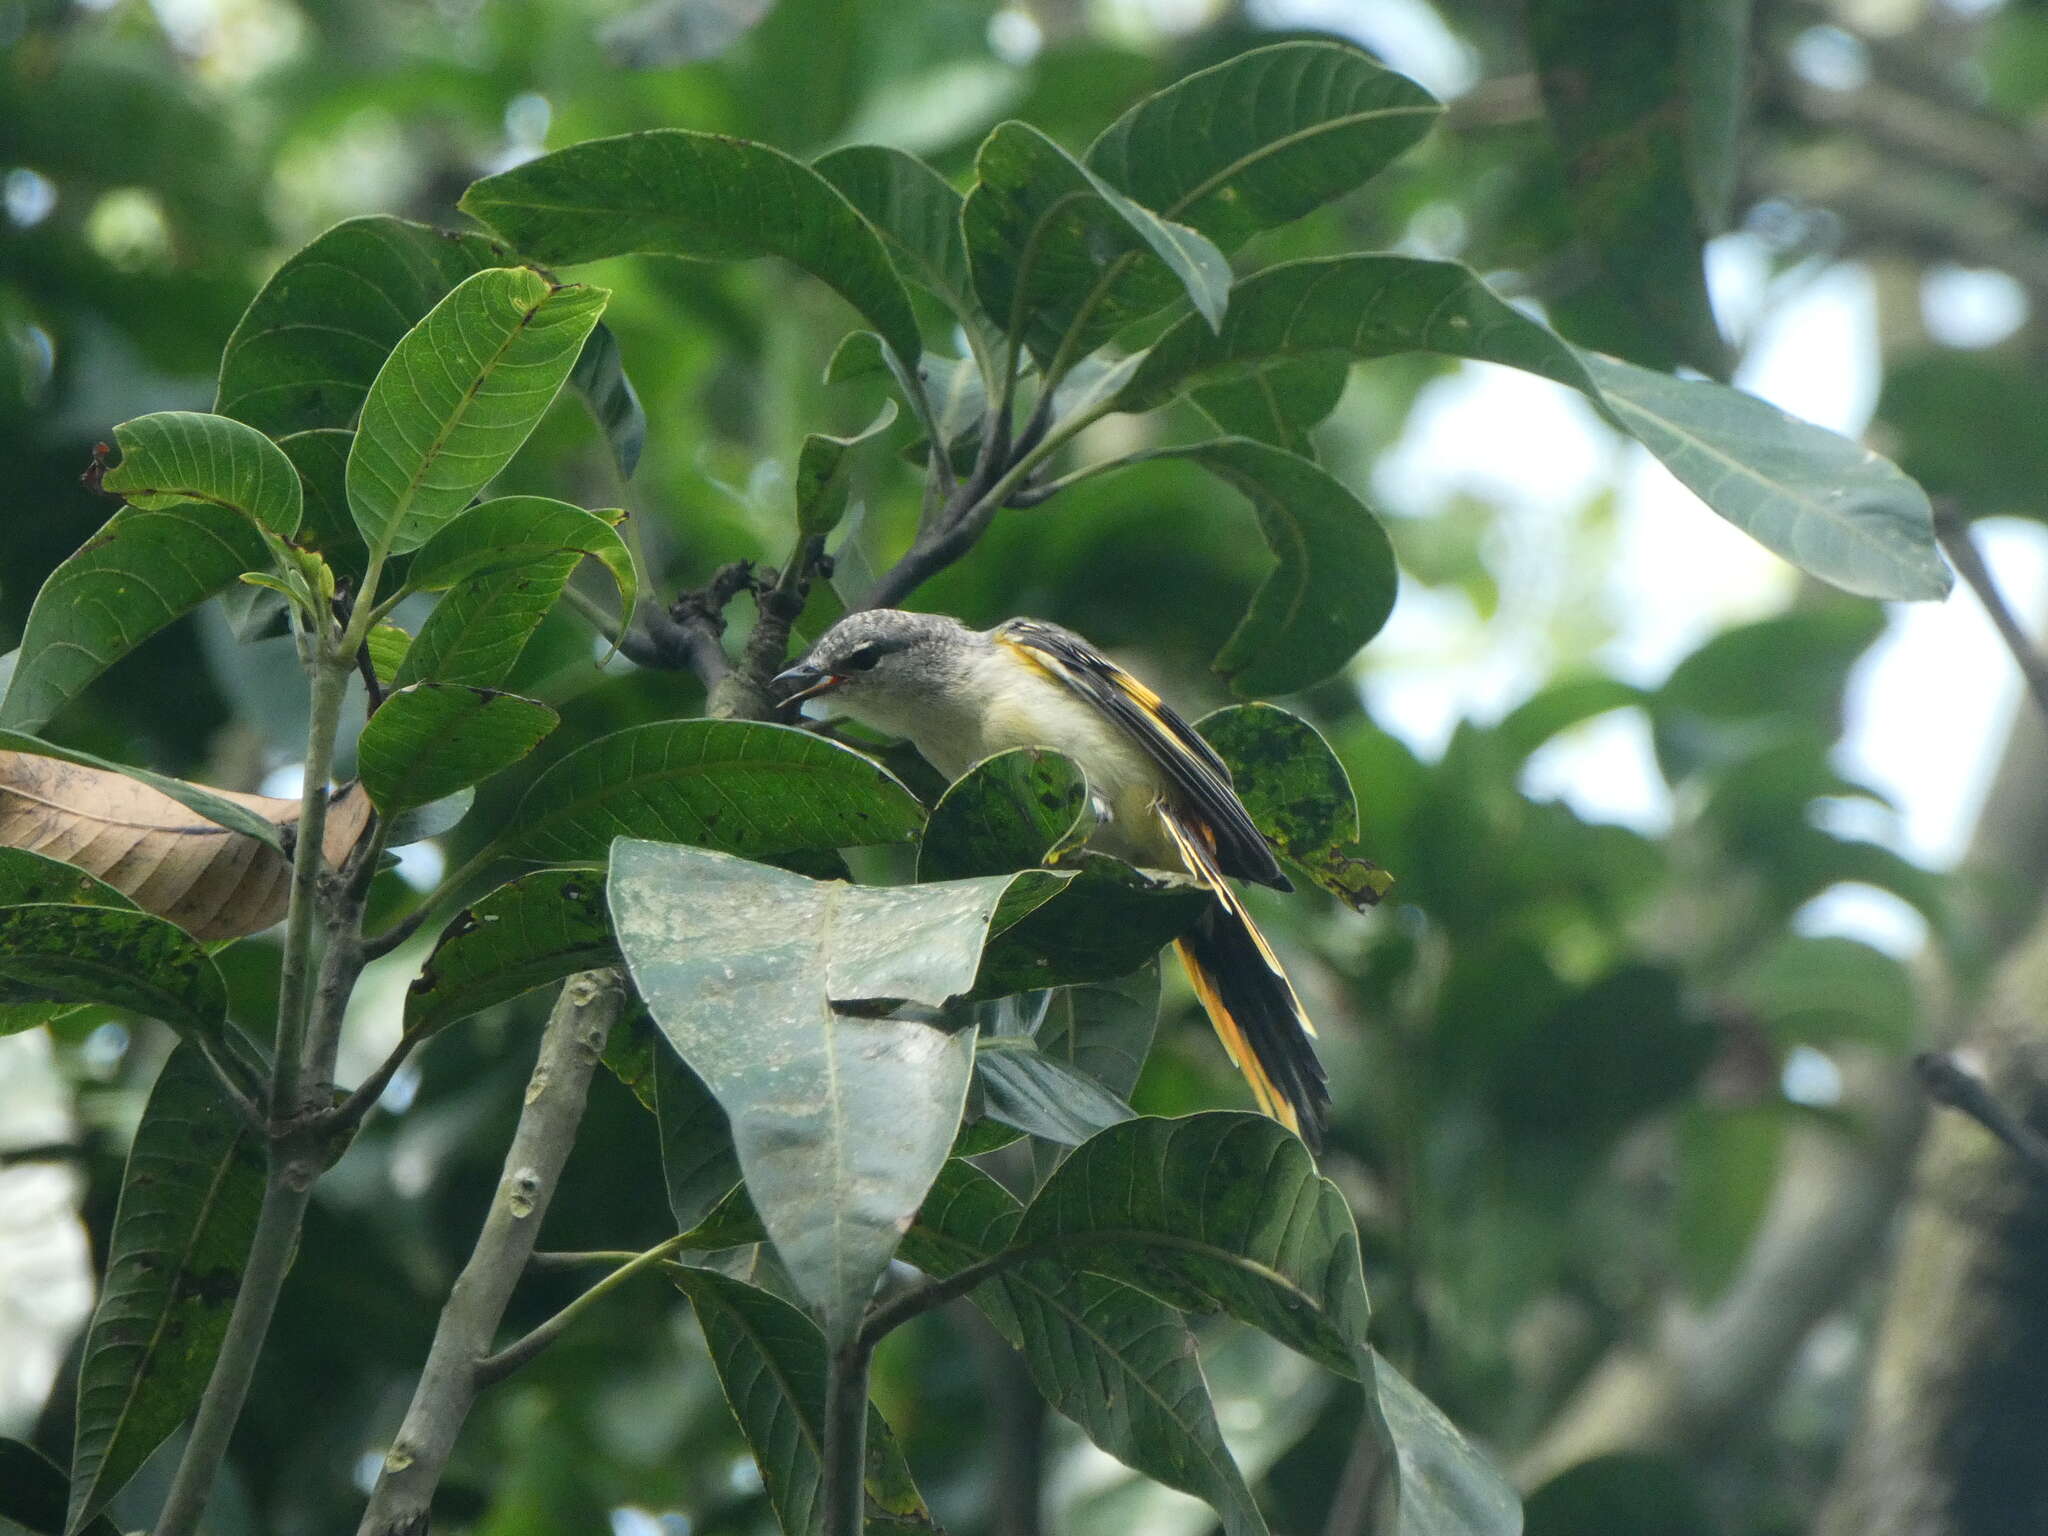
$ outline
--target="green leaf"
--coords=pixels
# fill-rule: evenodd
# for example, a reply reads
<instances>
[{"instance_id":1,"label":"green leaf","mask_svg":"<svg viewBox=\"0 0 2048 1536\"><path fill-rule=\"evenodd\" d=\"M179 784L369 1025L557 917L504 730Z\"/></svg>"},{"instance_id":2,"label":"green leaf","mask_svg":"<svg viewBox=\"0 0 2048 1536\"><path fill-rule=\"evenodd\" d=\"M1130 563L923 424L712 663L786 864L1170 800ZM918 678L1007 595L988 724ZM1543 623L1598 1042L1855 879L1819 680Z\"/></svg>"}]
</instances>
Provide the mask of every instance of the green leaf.
<instances>
[{"instance_id":1,"label":"green leaf","mask_svg":"<svg viewBox=\"0 0 2048 1536\"><path fill-rule=\"evenodd\" d=\"M397 675L413 642L413 637L401 627L386 623L373 625L365 638L364 643L372 668L382 687L388 691L394 686Z\"/></svg>"},{"instance_id":2,"label":"green leaf","mask_svg":"<svg viewBox=\"0 0 2048 1536\"><path fill-rule=\"evenodd\" d=\"M985 1113L997 1121L1062 1146L1079 1146L1098 1132L1134 1117L1134 1111L1109 1089L1054 1056L1043 1053L1031 1037L993 1037L985 1034L978 1043L974 1062Z\"/></svg>"},{"instance_id":3,"label":"green leaf","mask_svg":"<svg viewBox=\"0 0 2048 1536\"><path fill-rule=\"evenodd\" d=\"M645 446L648 424L645 410L626 372L616 337L602 321L592 329L570 374L570 385L581 396L604 437L622 477L631 479Z\"/></svg>"},{"instance_id":4,"label":"green leaf","mask_svg":"<svg viewBox=\"0 0 2048 1536\"><path fill-rule=\"evenodd\" d=\"M1148 410L1189 389L1243 379L1277 359L1329 354L1368 359L1421 350L1514 366L1599 397L1579 357L1561 338L1500 300L1471 271L1457 264L1386 255L1355 255L1297 261L1269 267L1235 283L1222 327L1214 333L1190 316L1177 321L1141 359L1116 396L1117 409Z\"/></svg>"},{"instance_id":5,"label":"green leaf","mask_svg":"<svg viewBox=\"0 0 2048 1536\"><path fill-rule=\"evenodd\" d=\"M624 514L601 515L545 496L512 496L487 501L460 514L419 549L407 571L407 586L422 591L447 590L473 576L495 574L546 561L557 554L574 553L596 559L611 575L620 595L620 625L628 620L638 591L632 557L615 527Z\"/></svg>"},{"instance_id":6,"label":"green leaf","mask_svg":"<svg viewBox=\"0 0 2048 1536\"><path fill-rule=\"evenodd\" d=\"M555 710L537 701L486 688L416 682L389 695L366 724L358 742L358 771L373 802L386 815L441 799L489 777L521 759L560 722Z\"/></svg>"},{"instance_id":7,"label":"green leaf","mask_svg":"<svg viewBox=\"0 0 2048 1536\"><path fill-rule=\"evenodd\" d=\"M1227 438L1137 455L1129 463L1169 457L1195 463L1240 491L1253 505L1268 544L1280 562L1256 591L1250 607L1212 664L1240 695L1287 692L1310 686L1339 670L1381 629L1392 609L1399 578L1391 544L1378 520L1346 487L1310 461L1250 439Z\"/></svg>"},{"instance_id":8,"label":"green leaf","mask_svg":"<svg viewBox=\"0 0 2048 1536\"><path fill-rule=\"evenodd\" d=\"M0 908L31 904L79 905L135 910L135 904L127 895L78 866L22 848L0 846Z\"/></svg>"},{"instance_id":9,"label":"green leaf","mask_svg":"<svg viewBox=\"0 0 2048 1536\"><path fill-rule=\"evenodd\" d=\"M1885 614L1874 604L1838 601L1806 605L1777 616L1720 630L1680 661L1649 701L1659 766L1673 784L1693 774L1718 772L1792 738L1813 738L1814 722L1838 719L1849 671L1885 629Z\"/></svg>"},{"instance_id":10,"label":"green leaf","mask_svg":"<svg viewBox=\"0 0 2048 1536\"><path fill-rule=\"evenodd\" d=\"M1055 990L1035 1033L1040 1049L1104 1085L1117 1096L1129 1096L1151 1047L1159 1009L1160 969L1156 958L1125 976L1106 981L1079 983Z\"/></svg>"},{"instance_id":11,"label":"green leaf","mask_svg":"<svg viewBox=\"0 0 2048 1536\"><path fill-rule=\"evenodd\" d=\"M1673 1211L1679 1274L1692 1300L1703 1307L1719 1297L1740 1268L1776 1188L1788 1111L1781 1103L1734 1105L1705 1103L1687 1105L1677 1118L1675 1143L1677 1172Z\"/></svg>"},{"instance_id":12,"label":"green leaf","mask_svg":"<svg viewBox=\"0 0 2048 1536\"><path fill-rule=\"evenodd\" d=\"M907 841L923 823L922 807L896 779L863 756L811 732L763 723L711 720L646 723L594 741L556 762L531 785L503 838L506 855L566 862L604 858L614 837L650 837L702 846L749 857Z\"/></svg>"},{"instance_id":13,"label":"green leaf","mask_svg":"<svg viewBox=\"0 0 2048 1536\"><path fill-rule=\"evenodd\" d=\"M1637 1536L1715 1536L1723 1527L1710 1512L1692 1473L1675 1460L1649 1453L1625 1452L1599 1456L1577 1463L1536 1489L1527 1502L1525 1536L1584 1536L1590 1532L1630 1532Z\"/></svg>"},{"instance_id":14,"label":"green leaf","mask_svg":"<svg viewBox=\"0 0 2048 1536\"><path fill-rule=\"evenodd\" d=\"M1641 9L1628 0L1534 0L1525 16L1552 140L1560 155L1567 201L1584 244L1587 273L1557 308L1559 327L1589 345L1665 369L1683 364L1724 377L1728 360L1708 295L1703 262L1708 222L1694 203L1688 140L1691 101L1699 86L1728 88L1727 82L1690 79L1694 58L1685 47L1687 3ZM1739 80L1746 63L1739 52L1725 61Z\"/></svg>"},{"instance_id":15,"label":"green leaf","mask_svg":"<svg viewBox=\"0 0 2048 1536\"><path fill-rule=\"evenodd\" d=\"M1152 878L1106 855L1086 851L1062 858L1062 870L1074 872L1062 888L1010 926L1001 929L988 947L974 993L983 998L1087 982L1103 982L1127 975L1153 958L1161 947L1184 934L1214 898L1186 881Z\"/></svg>"},{"instance_id":16,"label":"green leaf","mask_svg":"<svg viewBox=\"0 0 2048 1536\"><path fill-rule=\"evenodd\" d=\"M860 432L843 438L819 433L807 434L800 451L796 474L796 517L799 534L806 537L822 537L838 526L847 505L857 449L876 438L894 422L897 413L894 401L888 401L872 423Z\"/></svg>"},{"instance_id":17,"label":"green leaf","mask_svg":"<svg viewBox=\"0 0 2048 1536\"><path fill-rule=\"evenodd\" d=\"M861 144L836 149L813 162L813 169L845 196L879 234L901 276L938 297L961 324L979 356L992 360L1001 357L1001 336L977 303L961 226L962 196L937 172L915 156L889 146Z\"/></svg>"},{"instance_id":18,"label":"green leaf","mask_svg":"<svg viewBox=\"0 0 2048 1536\"><path fill-rule=\"evenodd\" d=\"M1512 1135L1533 1142L1542 1139L1596 1151L1625 1127L1672 1104L1691 1090L1715 1048L1714 1032L1690 1010L1678 977L1671 970L1642 961L1620 966L1568 996L1540 1016L1512 1016L1513 1036L1492 1049L1486 1068L1494 1077L1495 1110Z\"/></svg>"},{"instance_id":19,"label":"green leaf","mask_svg":"<svg viewBox=\"0 0 2048 1536\"><path fill-rule=\"evenodd\" d=\"M1264 1115L1216 1112L1179 1119L1136 1118L1102 1131L1067 1158L1035 1197L1012 1239L1019 1246L1054 1246L1060 1259L1138 1287L1185 1311L1223 1310L1341 1373L1356 1374L1370 1316L1355 1228L1343 1194L1316 1173L1314 1158L1295 1136Z\"/></svg>"},{"instance_id":20,"label":"green leaf","mask_svg":"<svg viewBox=\"0 0 2048 1536\"><path fill-rule=\"evenodd\" d=\"M1263 1536L1266 1526L1222 1438L1198 1360L1194 1336L1174 1309L1131 1287L1045 1258L1014 1263L969 1295L1021 1354L1042 1395L1102 1449L1154 1479L1203 1499L1219 1512L1226 1536ZM904 1258L941 1279L1005 1250L1022 1214L1016 1201L989 1176L956 1159L946 1164L904 1242Z\"/></svg>"},{"instance_id":21,"label":"green leaf","mask_svg":"<svg viewBox=\"0 0 2048 1536\"><path fill-rule=\"evenodd\" d=\"M675 1284L691 1300L729 1406L760 1468L764 1487L782 1530L795 1534L823 1529L823 1439L827 1367L826 1342L815 1324L797 1309L768 1292L708 1269L684 1268L670 1272ZM937 1531L888 1426L870 1404L867 1423L865 1480L867 1532Z\"/></svg>"},{"instance_id":22,"label":"green leaf","mask_svg":"<svg viewBox=\"0 0 2048 1536\"><path fill-rule=\"evenodd\" d=\"M948 1031L915 1019L847 1012L855 1002L905 1003L936 1010L971 987L989 924L1012 876L887 889L816 881L707 850L621 838L613 847L609 898L619 944L638 991L663 1032L728 1113L748 1192L797 1288L819 1311L834 1347L846 1342L955 1136L971 1075L974 1029Z\"/></svg>"},{"instance_id":23,"label":"green leaf","mask_svg":"<svg viewBox=\"0 0 2048 1536\"><path fill-rule=\"evenodd\" d=\"M502 264L506 254L488 240L380 215L348 220L330 229L283 262L251 303L224 348L214 410L275 436L353 427L373 379L400 338L456 284L480 270Z\"/></svg>"},{"instance_id":24,"label":"green leaf","mask_svg":"<svg viewBox=\"0 0 2048 1536\"><path fill-rule=\"evenodd\" d=\"M1289 42L1247 51L1141 100L1100 135L1084 157L1090 168L1137 202L1200 232L1229 252L1255 234L1296 219L1361 185L1423 136L1442 109L1434 98L1408 78L1383 69L1357 49L1324 42Z\"/></svg>"},{"instance_id":25,"label":"green leaf","mask_svg":"<svg viewBox=\"0 0 2048 1536\"><path fill-rule=\"evenodd\" d=\"M513 456L558 392L610 296L607 290L581 285L557 285L528 268L492 268L466 278L399 341L371 384L349 459L346 489L355 519L372 551L404 553L417 548L454 517Z\"/></svg>"},{"instance_id":26,"label":"green leaf","mask_svg":"<svg viewBox=\"0 0 2048 1536\"><path fill-rule=\"evenodd\" d=\"M1518 766L1539 748L1568 729L1614 710L1644 703L1647 697L1643 690L1613 677L1590 676L1570 679L1546 686L1503 717L1494 730L1494 738L1507 755L1510 766Z\"/></svg>"},{"instance_id":27,"label":"green leaf","mask_svg":"<svg viewBox=\"0 0 2048 1536\"><path fill-rule=\"evenodd\" d=\"M727 1115L700 1078L663 1039L655 1041L653 1059L653 1094L661 1147L664 1184L678 1233L696 1229L740 1185L741 1171Z\"/></svg>"},{"instance_id":28,"label":"green leaf","mask_svg":"<svg viewBox=\"0 0 2048 1536\"><path fill-rule=\"evenodd\" d=\"M983 143L977 157L978 182L965 201L962 220L976 292L984 312L1041 360L1069 362L1096 349L1122 328L1184 296L1211 327L1220 322L1228 297L1231 272L1221 253L1200 233L1160 217L1132 202L1033 127L1015 121L1000 124Z\"/></svg>"},{"instance_id":29,"label":"green leaf","mask_svg":"<svg viewBox=\"0 0 2048 1536\"><path fill-rule=\"evenodd\" d=\"M464 788L451 795L402 812L391 819L386 839L386 849L396 849L437 837L457 826L473 807L476 796L474 788Z\"/></svg>"},{"instance_id":30,"label":"green leaf","mask_svg":"<svg viewBox=\"0 0 2048 1536\"><path fill-rule=\"evenodd\" d=\"M68 1482L63 1470L34 1447L14 1439L0 1438L0 1529L7 1528L7 1521L34 1536L63 1536L69 1497ZM120 1536L115 1526L102 1516L86 1524L81 1536Z\"/></svg>"},{"instance_id":31,"label":"green leaf","mask_svg":"<svg viewBox=\"0 0 2048 1536\"><path fill-rule=\"evenodd\" d=\"M651 1115L656 1109L655 1066L658 1052L673 1053L662 1040L644 1007L634 1007L609 1032L601 1058L603 1064ZM608 913L605 926L609 934Z\"/></svg>"},{"instance_id":32,"label":"green leaf","mask_svg":"<svg viewBox=\"0 0 2048 1536\"><path fill-rule=\"evenodd\" d=\"M1588 353L1584 359L1612 416L1713 509L1790 563L1850 593L1885 599L1941 599L1954 583L1934 538L1931 510L1923 490L1888 461L1848 439L1800 420L1754 397L1710 383L1680 380Z\"/></svg>"},{"instance_id":33,"label":"green leaf","mask_svg":"<svg viewBox=\"0 0 2048 1536\"><path fill-rule=\"evenodd\" d=\"M406 1033L421 1036L562 977L618 963L600 875L592 871L549 869L523 876L495 889L459 914L444 930L421 971L407 989L403 1015Z\"/></svg>"},{"instance_id":34,"label":"green leaf","mask_svg":"<svg viewBox=\"0 0 2048 1536\"><path fill-rule=\"evenodd\" d=\"M124 1008L159 1019L189 1039L218 1042L225 1029L227 994L220 972L202 947L174 923L139 911L45 902L0 908L0 1004L94 1003Z\"/></svg>"},{"instance_id":35,"label":"green leaf","mask_svg":"<svg viewBox=\"0 0 2048 1536\"><path fill-rule=\"evenodd\" d=\"M1398 1503L1392 1536L1522 1536L1522 1508L1513 1488L1499 1470L1473 1447L1439 1409L1374 1351L1372 1356L1374 1387L1372 1402L1394 1450Z\"/></svg>"},{"instance_id":36,"label":"green leaf","mask_svg":"<svg viewBox=\"0 0 2048 1536\"><path fill-rule=\"evenodd\" d=\"M269 552L249 519L221 507L188 502L153 511L132 507L117 512L98 533L56 567L36 596L0 709L0 725L29 732L41 728L106 669L177 618L233 584L241 572L267 567Z\"/></svg>"},{"instance_id":37,"label":"green leaf","mask_svg":"<svg viewBox=\"0 0 2048 1536\"><path fill-rule=\"evenodd\" d=\"M264 572L240 573L238 586L221 594L222 613L236 640L245 643L279 637L289 632L292 600L298 593L290 583Z\"/></svg>"},{"instance_id":38,"label":"green leaf","mask_svg":"<svg viewBox=\"0 0 2048 1536\"><path fill-rule=\"evenodd\" d=\"M0 749L53 759L120 774L160 791L206 820L256 840L279 853L285 852L279 827L257 813L194 784L48 742L16 730L0 729Z\"/></svg>"},{"instance_id":39,"label":"green leaf","mask_svg":"<svg viewBox=\"0 0 2048 1536\"><path fill-rule=\"evenodd\" d=\"M1728 228L1738 183L1751 44L1751 0L1686 0L1680 7L1679 44L1685 118L1685 163L1695 211L1705 234L1714 235Z\"/></svg>"},{"instance_id":40,"label":"green leaf","mask_svg":"<svg viewBox=\"0 0 2048 1536\"><path fill-rule=\"evenodd\" d=\"M1899 1052L1911 1047L1919 1032L1919 1006L1911 974L1900 961L1860 941L1840 936L1787 935L1780 936L1727 987L1730 999L1753 1013L1774 1041L1785 1046L1801 1043L1824 1045L1844 1040L1865 1042Z\"/></svg>"},{"instance_id":41,"label":"green leaf","mask_svg":"<svg viewBox=\"0 0 2048 1536\"><path fill-rule=\"evenodd\" d=\"M1950 581L1935 544L1925 494L1893 465L1851 442L1720 384L1678 380L1572 348L1545 326L1507 306L1463 266L1394 256L1348 256L1281 264L1236 283L1223 324L1214 334L1191 316L1178 321L1138 360L1113 397L1118 410L1149 410L1182 392L1244 378L1273 359L1339 352L1362 360L1418 349L1516 367L1577 389L1617 427L1640 441L1709 506L1794 564L1849 591L1894 598L1941 597Z\"/></svg>"},{"instance_id":42,"label":"green leaf","mask_svg":"<svg viewBox=\"0 0 2048 1536\"><path fill-rule=\"evenodd\" d=\"M1342 396L1349 377L1349 360L1338 354L1316 354L1300 357L1286 357L1255 366L1240 376L1191 391L1190 400L1223 434L1250 438L1307 458L1315 458L1311 429L1330 415Z\"/></svg>"},{"instance_id":43,"label":"green leaf","mask_svg":"<svg viewBox=\"0 0 2048 1536\"><path fill-rule=\"evenodd\" d=\"M1072 839L1088 815L1088 785L1073 760L1048 750L1020 747L979 762L945 791L927 822L919 854L919 880L968 878L1032 868L1044 864L1049 852Z\"/></svg>"},{"instance_id":44,"label":"green leaf","mask_svg":"<svg viewBox=\"0 0 2048 1536\"><path fill-rule=\"evenodd\" d=\"M158 1075L132 1144L110 1244L106 1278L86 1336L81 1366L67 1531L77 1531L101 1511L157 1447L197 1408L222 1342L252 1241L265 1183L264 1150L228 1104L199 1052L188 1044L173 1052Z\"/></svg>"},{"instance_id":45,"label":"green leaf","mask_svg":"<svg viewBox=\"0 0 2048 1536\"><path fill-rule=\"evenodd\" d=\"M222 416L173 411L138 417L113 428L123 458L102 477L103 489L120 494L135 506L160 512L192 501L235 511L277 535L288 538L299 530L302 496L298 472L279 446L251 427Z\"/></svg>"},{"instance_id":46,"label":"green leaf","mask_svg":"<svg viewBox=\"0 0 2048 1536\"><path fill-rule=\"evenodd\" d=\"M677 130L657 130L579 143L472 184L459 206L503 234L525 254L548 265L568 265L636 252L712 260L780 256L828 284L865 316L903 360L913 361L921 350L918 329L906 294L875 231L838 190L815 171L775 148L725 136Z\"/></svg>"},{"instance_id":47,"label":"green leaf","mask_svg":"<svg viewBox=\"0 0 2048 1536\"><path fill-rule=\"evenodd\" d=\"M1359 910L1376 903L1392 885L1391 877L1357 851L1358 814L1348 772L1318 730L1300 717L1271 705L1247 704L1217 710L1198 722L1197 729L1229 766L1236 791L1262 835L1320 886Z\"/></svg>"},{"instance_id":48,"label":"green leaf","mask_svg":"<svg viewBox=\"0 0 2048 1536\"><path fill-rule=\"evenodd\" d=\"M95 906L135 910L135 904L127 895L76 866L23 848L0 847L0 908L36 903L55 903L74 906ZM63 1017L83 1005L52 1005L41 1003L0 1004L0 1036L17 1033Z\"/></svg>"},{"instance_id":49,"label":"green leaf","mask_svg":"<svg viewBox=\"0 0 2048 1536\"><path fill-rule=\"evenodd\" d=\"M530 638L554 607L581 557L573 551L509 569L474 575L461 581L437 604L407 648L393 680L397 687L424 681L485 687L497 687L510 673Z\"/></svg>"},{"instance_id":50,"label":"green leaf","mask_svg":"<svg viewBox=\"0 0 2048 1536\"><path fill-rule=\"evenodd\" d=\"M334 428L315 428L280 437L276 443L298 470L302 496L302 521L294 542L322 556L338 575L347 575L359 583L367 566L368 552L348 506L346 491L346 468L354 437L353 432Z\"/></svg>"}]
</instances>

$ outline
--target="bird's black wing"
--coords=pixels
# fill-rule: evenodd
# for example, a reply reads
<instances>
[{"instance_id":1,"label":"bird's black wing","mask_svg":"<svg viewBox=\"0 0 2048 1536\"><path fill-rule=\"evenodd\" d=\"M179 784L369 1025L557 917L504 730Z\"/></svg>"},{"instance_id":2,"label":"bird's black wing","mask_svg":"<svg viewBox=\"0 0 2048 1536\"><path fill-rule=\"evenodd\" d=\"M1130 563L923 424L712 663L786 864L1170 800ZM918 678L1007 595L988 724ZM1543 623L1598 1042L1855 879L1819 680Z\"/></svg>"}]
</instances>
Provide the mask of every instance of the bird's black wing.
<instances>
[{"instance_id":1,"label":"bird's black wing","mask_svg":"<svg viewBox=\"0 0 2048 1536\"><path fill-rule=\"evenodd\" d=\"M1203 738L1152 690L1070 631L1039 621L1020 618L1007 621L993 632L993 638L1094 706L1117 724L1160 770L1180 801L1210 837L1218 865L1227 874L1284 890L1293 888L1237 795L1227 766Z\"/></svg>"}]
</instances>

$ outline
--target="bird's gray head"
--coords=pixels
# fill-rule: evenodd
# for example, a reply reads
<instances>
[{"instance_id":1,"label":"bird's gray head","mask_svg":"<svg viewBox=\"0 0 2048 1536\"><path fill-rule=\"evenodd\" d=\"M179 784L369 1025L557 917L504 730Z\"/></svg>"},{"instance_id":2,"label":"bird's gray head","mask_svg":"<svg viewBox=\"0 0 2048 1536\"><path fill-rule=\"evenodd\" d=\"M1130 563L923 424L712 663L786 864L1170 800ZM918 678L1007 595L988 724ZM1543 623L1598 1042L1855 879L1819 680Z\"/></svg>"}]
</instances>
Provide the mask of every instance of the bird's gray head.
<instances>
[{"instance_id":1,"label":"bird's gray head","mask_svg":"<svg viewBox=\"0 0 2048 1536\"><path fill-rule=\"evenodd\" d=\"M872 724L904 732L914 712L940 705L954 686L965 682L973 656L990 641L950 616L878 608L849 615L820 637L804 659L775 678L785 703L829 694L839 711Z\"/></svg>"}]
</instances>

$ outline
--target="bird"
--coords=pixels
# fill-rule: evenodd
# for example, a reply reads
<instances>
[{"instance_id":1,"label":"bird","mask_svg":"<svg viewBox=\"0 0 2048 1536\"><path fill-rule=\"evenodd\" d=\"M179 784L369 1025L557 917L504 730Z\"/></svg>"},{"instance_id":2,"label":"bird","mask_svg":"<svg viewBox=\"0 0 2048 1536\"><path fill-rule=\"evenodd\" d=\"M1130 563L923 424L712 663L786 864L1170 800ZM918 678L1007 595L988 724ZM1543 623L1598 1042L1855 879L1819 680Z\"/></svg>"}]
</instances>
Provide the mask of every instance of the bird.
<instances>
[{"instance_id":1,"label":"bird","mask_svg":"<svg viewBox=\"0 0 2048 1536\"><path fill-rule=\"evenodd\" d=\"M1088 844L1134 865L1183 873L1208 892L1212 902L1175 946L1189 979L1227 1053L1248 1082L1259 1108L1319 1151L1331 1103L1325 1074L1311 1041L1315 1031L1285 970L1231 883L1233 877L1288 892L1292 885L1234 788L1229 768L1201 736L1152 689L1067 628L1018 616L981 632L948 615L879 608L850 613L821 635L803 658L773 680L784 705L818 698L831 713L909 742L942 774L955 781L979 761L1012 748L1047 748L1069 757L1084 774L1099 819Z\"/></svg>"}]
</instances>

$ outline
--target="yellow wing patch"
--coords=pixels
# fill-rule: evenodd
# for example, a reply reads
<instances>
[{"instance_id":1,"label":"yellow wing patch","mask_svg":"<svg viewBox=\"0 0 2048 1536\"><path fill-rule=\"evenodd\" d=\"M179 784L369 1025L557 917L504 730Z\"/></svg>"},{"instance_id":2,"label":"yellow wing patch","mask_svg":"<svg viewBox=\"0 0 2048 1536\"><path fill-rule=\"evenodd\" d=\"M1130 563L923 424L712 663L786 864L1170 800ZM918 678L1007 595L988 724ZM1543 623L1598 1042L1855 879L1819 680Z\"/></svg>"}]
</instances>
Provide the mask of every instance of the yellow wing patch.
<instances>
[{"instance_id":1,"label":"yellow wing patch","mask_svg":"<svg viewBox=\"0 0 2048 1536\"><path fill-rule=\"evenodd\" d=\"M1267 940L1203 843L1205 839L1190 834L1192 830L1163 803L1155 803L1155 814L1185 860L1190 873L1214 894L1242 925L1253 941L1261 957L1284 988L1295 1017L1308 1035L1315 1037L1317 1032L1295 992L1284 968Z\"/></svg>"},{"instance_id":2,"label":"yellow wing patch","mask_svg":"<svg viewBox=\"0 0 2048 1536\"><path fill-rule=\"evenodd\" d=\"M1237 1021L1222 1000L1214 982L1185 941L1176 941L1175 947L1185 971L1227 1055L1250 1086L1260 1111L1300 1135L1301 1127L1298 1113L1279 1091L1255 1053Z\"/></svg>"}]
</instances>

